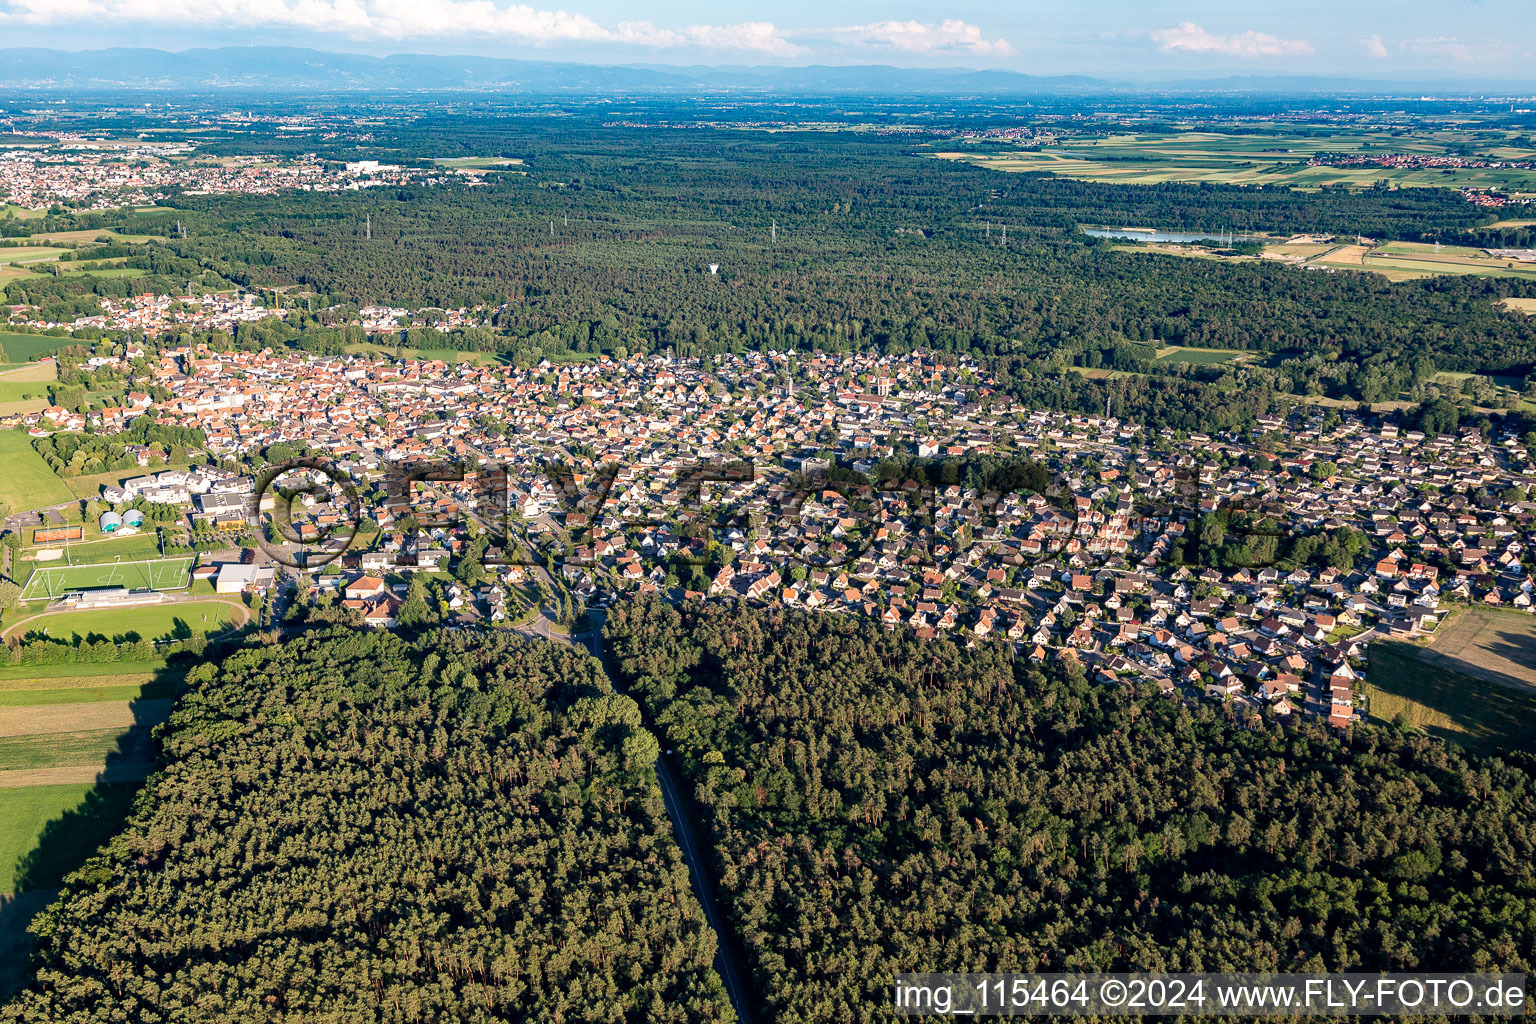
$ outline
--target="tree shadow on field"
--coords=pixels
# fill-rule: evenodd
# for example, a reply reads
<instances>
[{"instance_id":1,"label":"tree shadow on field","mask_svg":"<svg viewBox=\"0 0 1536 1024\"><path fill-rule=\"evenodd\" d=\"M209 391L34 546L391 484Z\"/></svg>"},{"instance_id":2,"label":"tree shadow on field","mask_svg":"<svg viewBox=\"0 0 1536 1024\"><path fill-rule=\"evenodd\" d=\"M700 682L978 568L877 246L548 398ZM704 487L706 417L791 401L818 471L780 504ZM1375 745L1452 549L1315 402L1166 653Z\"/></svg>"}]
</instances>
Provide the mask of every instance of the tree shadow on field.
<instances>
[{"instance_id":1,"label":"tree shadow on field","mask_svg":"<svg viewBox=\"0 0 1536 1024\"><path fill-rule=\"evenodd\" d=\"M1536 696L1536 636L1528 633L1502 629L1496 631L1496 641L1483 640L1482 645L1469 647L1456 654L1438 652L1430 648L1439 663L1464 674L1483 679L1509 689ZM1489 664L1466 656L1475 655L1481 651L1499 660ZM1507 671L1510 667L1520 671Z\"/></svg>"},{"instance_id":2,"label":"tree shadow on field","mask_svg":"<svg viewBox=\"0 0 1536 1024\"><path fill-rule=\"evenodd\" d=\"M33 939L27 930L33 920L53 902L66 878L83 866L122 827L147 776L159 767L160 749L153 730L168 716L183 686L186 672L202 659L180 654L141 686L141 696L129 703L133 724L118 740L97 771L95 780L80 802L46 823L38 834L35 845L15 863L15 895L0 895L0 1003L31 980L37 966L32 960ZM81 665L82 672L89 672L97 666Z\"/></svg>"}]
</instances>

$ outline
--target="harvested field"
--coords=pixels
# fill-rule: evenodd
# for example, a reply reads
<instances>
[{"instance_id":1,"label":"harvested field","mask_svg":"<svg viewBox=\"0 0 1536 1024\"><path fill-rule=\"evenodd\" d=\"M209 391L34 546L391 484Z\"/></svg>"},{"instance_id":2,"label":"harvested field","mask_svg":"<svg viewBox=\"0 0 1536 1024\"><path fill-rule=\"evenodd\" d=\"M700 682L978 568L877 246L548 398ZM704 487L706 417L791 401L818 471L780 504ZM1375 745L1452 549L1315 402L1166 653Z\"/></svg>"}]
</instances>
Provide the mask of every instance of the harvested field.
<instances>
[{"instance_id":1,"label":"harvested field","mask_svg":"<svg viewBox=\"0 0 1536 1024\"><path fill-rule=\"evenodd\" d=\"M1455 671L1524 692L1536 695L1536 617L1524 613L1485 607L1473 607L1454 612L1439 628L1423 656L1430 664L1442 664Z\"/></svg>"},{"instance_id":2,"label":"harvested field","mask_svg":"<svg viewBox=\"0 0 1536 1024\"><path fill-rule=\"evenodd\" d=\"M0 707L0 737L56 733L70 733L107 729L126 729L138 722L163 720L169 713L173 701L167 697L129 701L105 701L75 704L53 704L37 706Z\"/></svg>"},{"instance_id":3,"label":"harvested field","mask_svg":"<svg viewBox=\"0 0 1536 1024\"><path fill-rule=\"evenodd\" d=\"M1348 245L1339 248L1320 258L1319 262L1350 265L1362 265L1369 247L1361 245Z\"/></svg>"}]
</instances>

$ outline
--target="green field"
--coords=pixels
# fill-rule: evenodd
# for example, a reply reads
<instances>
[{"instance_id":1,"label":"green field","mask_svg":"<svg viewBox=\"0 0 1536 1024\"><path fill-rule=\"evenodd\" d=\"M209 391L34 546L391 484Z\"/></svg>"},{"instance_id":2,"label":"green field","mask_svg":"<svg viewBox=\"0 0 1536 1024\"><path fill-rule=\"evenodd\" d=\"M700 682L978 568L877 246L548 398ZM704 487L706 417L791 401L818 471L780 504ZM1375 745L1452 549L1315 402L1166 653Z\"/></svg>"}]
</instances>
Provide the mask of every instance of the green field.
<instances>
[{"instance_id":1,"label":"green field","mask_svg":"<svg viewBox=\"0 0 1536 1024\"><path fill-rule=\"evenodd\" d=\"M74 766L91 766L104 764L108 756L118 751L122 742L132 730L115 728L65 733L0 737L0 771L37 769Z\"/></svg>"},{"instance_id":2,"label":"green field","mask_svg":"<svg viewBox=\"0 0 1536 1024\"><path fill-rule=\"evenodd\" d=\"M54 355L60 348L79 343L72 338L0 331L0 348L4 349L7 363L23 363L32 362L45 355Z\"/></svg>"},{"instance_id":3,"label":"green field","mask_svg":"<svg viewBox=\"0 0 1536 1024\"><path fill-rule=\"evenodd\" d=\"M173 682L144 682L80 687L51 687L15 690L0 690L0 708L31 707L83 704L165 698L173 696L177 685ZM110 669L117 666L102 666Z\"/></svg>"},{"instance_id":4,"label":"green field","mask_svg":"<svg viewBox=\"0 0 1536 1024\"><path fill-rule=\"evenodd\" d=\"M104 665L85 666L77 664L39 665L0 665L0 690L29 686L38 681L45 680L55 681L57 685L93 686L118 680L139 681L153 673L165 671L166 667L164 660L159 658L146 661L128 661Z\"/></svg>"},{"instance_id":5,"label":"green field","mask_svg":"<svg viewBox=\"0 0 1536 1024\"><path fill-rule=\"evenodd\" d=\"M510 166L517 166L523 164L523 160L518 158L492 157L458 157L454 158L435 158L433 162L440 166L458 169L491 169Z\"/></svg>"},{"instance_id":6,"label":"green field","mask_svg":"<svg viewBox=\"0 0 1536 1024\"><path fill-rule=\"evenodd\" d=\"M436 360L449 363L468 362L490 365L503 362L505 358L500 353L429 348L414 348L407 346L395 347L372 342L350 344L345 348L348 353L393 359Z\"/></svg>"},{"instance_id":7,"label":"green field","mask_svg":"<svg viewBox=\"0 0 1536 1024\"><path fill-rule=\"evenodd\" d=\"M52 639L83 640L89 637L105 637L120 641L135 639L160 640L223 632L246 619L244 608L229 602L212 600L120 608L54 612L24 618L14 617L9 620L7 633L25 635L45 630Z\"/></svg>"},{"instance_id":8,"label":"green field","mask_svg":"<svg viewBox=\"0 0 1536 1024\"><path fill-rule=\"evenodd\" d=\"M73 495L60 477L56 476L31 445L31 439L26 433L13 430L0 430L0 501L10 506L12 511L21 511L50 506L74 500Z\"/></svg>"},{"instance_id":9,"label":"green field","mask_svg":"<svg viewBox=\"0 0 1536 1024\"><path fill-rule=\"evenodd\" d=\"M1247 354L1243 351L1172 346L1160 350L1154 361L1161 362L1184 362L1196 364L1218 364L1232 362Z\"/></svg>"},{"instance_id":10,"label":"green field","mask_svg":"<svg viewBox=\"0 0 1536 1024\"><path fill-rule=\"evenodd\" d=\"M107 563L117 561L150 561L159 559L158 533L148 525L137 534L121 536L100 533L95 522L84 524L85 540L70 543L67 554L69 565L83 565ZM21 563L33 563L35 549L40 547L58 549L62 544L30 545L22 550ZM63 559L55 562L35 564L37 568L63 568ZM25 539L30 542L32 533L28 531ZM89 496L94 497L99 493L93 489Z\"/></svg>"},{"instance_id":11,"label":"green field","mask_svg":"<svg viewBox=\"0 0 1536 1024\"><path fill-rule=\"evenodd\" d=\"M48 395L48 384L44 382L27 382L11 381L0 379L0 403L13 403L31 399L46 400Z\"/></svg>"},{"instance_id":12,"label":"green field","mask_svg":"<svg viewBox=\"0 0 1536 1024\"><path fill-rule=\"evenodd\" d=\"M189 582L189 576L194 560L191 556L150 561L100 562L83 565L46 566L34 569L23 590L21 601L51 600L71 591L118 587L137 589L170 590L185 588Z\"/></svg>"},{"instance_id":13,"label":"green field","mask_svg":"<svg viewBox=\"0 0 1536 1024\"><path fill-rule=\"evenodd\" d=\"M56 886L63 876L78 867L124 820L139 785L135 783L115 784L78 784L0 789L0 893L11 893L18 888L32 889Z\"/></svg>"},{"instance_id":14,"label":"green field","mask_svg":"<svg viewBox=\"0 0 1536 1024\"><path fill-rule=\"evenodd\" d=\"M1370 669L1365 691L1369 698L1371 717L1387 722L1400 721L1430 734L1480 752L1527 749L1536 730L1536 697L1426 661L1424 649L1408 643L1377 640L1370 645Z\"/></svg>"},{"instance_id":15,"label":"green field","mask_svg":"<svg viewBox=\"0 0 1536 1024\"><path fill-rule=\"evenodd\" d=\"M49 901L63 877L80 866L123 823L141 783L78 781L110 767L130 778L153 770L155 758L152 729L168 715L179 686L179 674L167 671L163 659L113 664L2 665L0 674L0 771L34 773L8 776L0 790L0 1001L27 977L28 924Z\"/></svg>"},{"instance_id":16,"label":"green field","mask_svg":"<svg viewBox=\"0 0 1536 1024\"><path fill-rule=\"evenodd\" d=\"M71 250L48 246L0 246L0 265L26 264L48 260Z\"/></svg>"}]
</instances>

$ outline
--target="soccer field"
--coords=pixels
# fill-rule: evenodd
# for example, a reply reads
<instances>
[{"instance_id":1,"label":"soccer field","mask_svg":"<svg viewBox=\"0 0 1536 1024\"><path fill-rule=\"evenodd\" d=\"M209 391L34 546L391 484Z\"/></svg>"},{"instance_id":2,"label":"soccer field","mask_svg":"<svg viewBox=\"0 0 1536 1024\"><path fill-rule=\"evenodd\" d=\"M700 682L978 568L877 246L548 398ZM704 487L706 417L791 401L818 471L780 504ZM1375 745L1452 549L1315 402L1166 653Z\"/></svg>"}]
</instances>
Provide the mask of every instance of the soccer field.
<instances>
[{"instance_id":1,"label":"soccer field","mask_svg":"<svg viewBox=\"0 0 1536 1024\"><path fill-rule=\"evenodd\" d=\"M37 568L31 574L21 596L23 602L51 600L72 591L119 587L131 589L173 590L187 588L194 558L189 557L170 559Z\"/></svg>"}]
</instances>

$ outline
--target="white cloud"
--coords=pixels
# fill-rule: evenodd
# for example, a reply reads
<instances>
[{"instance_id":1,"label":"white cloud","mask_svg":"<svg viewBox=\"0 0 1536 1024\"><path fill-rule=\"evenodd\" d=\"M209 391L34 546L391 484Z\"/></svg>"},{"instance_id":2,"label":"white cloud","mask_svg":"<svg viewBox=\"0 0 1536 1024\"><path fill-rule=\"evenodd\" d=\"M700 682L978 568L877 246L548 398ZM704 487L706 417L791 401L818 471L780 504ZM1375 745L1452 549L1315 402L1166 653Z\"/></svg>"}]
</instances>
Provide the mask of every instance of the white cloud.
<instances>
[{"instance_id":1,"label":"white cloud","mask_svg":"<svg viewBox=\"0 0 1536 1024\"><path fill-rule=\"evenodd\" d=\"M803 52L768 21L728 25L695 25L680 30L662 29L648 22L625 22L607 27L582 14L538 9L521 3L501 6L489 0L0 0L0 23L47 25L88 21L96 23L191 24L217 29L288 28L347 34L359 38L393 39L482 36L541 45L568 43L605 43L660 48L689 46L787 56Z\"/></svg>"},{"instance_id":2,"label":"white cloud","mask_svg":"<svg viewBox=\"0 0 1536 1024\"><path fill-rule=\"evenodd\" d=\"M1385 59L1388 55L1388 50L1378 33L1359 40L1367 55L1375 59Z\"/></svg>"},{"instance_id":3,"label":"white cloud","mask_svg":"<svg viewBox=\"0 0 1536 1024\"><path fill-rule=\"evenodd\" d=\"M957 19L948 19L940 23L890 20L833 29L832 34L840 40L866 46L888 48L910 53L933 54L948 52L959 52L976 55L1008 56L1017 52L1005 39L985 39L979 27Z\"/></svg>"},{"instance_id":4,"label":"white cloud","mask_svg":"<svg viewBox=\"0 0 1536 1024\"><path fill-rule=\"evenodd\" d=\"M1150 37L1165 52L1213 53L1228 56L1251 58L1311 54L1314 50L1312 44L1304 40L1285 40L1266 33L1249 30L1243 33L1223 36L1210 33L1195 23L1186 21L1173 28L1162 29L1151 32Z\"/></svg>"},{"instance_id":5,"label":"white cloud","mask_svg":"<svg viewBox=\"0 0 1536 1024\"><path fill-rule=\"evenodd\" d=\"M683 31L688 43L706 48L744 50L780 56L793 56L808 52L805 48L790 42L784 38L773 24L768 22L748 22L725 26L697 25Z\"/></svg>"},{"instance_id":6,"label":"white cloud","mask_svg":"<svg viewBox=\"0 0 1536 1024\"><path fill-rule=\"evenodd\" d=\"M1474 52L1471 45L1453 37L1431 37L1410 40L1407 45L1413 52L1432 56L1447 57L1462 62L1471 62L1474 58ZM1489 41L1481 47L1484 58L1493 56L1495 51L1503 48Z\"/></svg>"}]
</instances>

